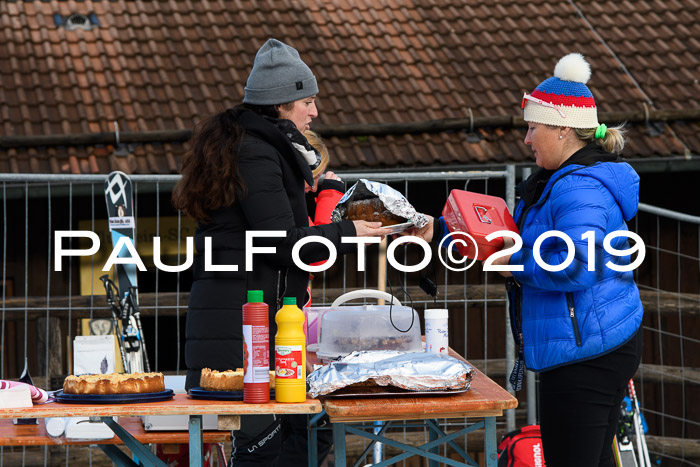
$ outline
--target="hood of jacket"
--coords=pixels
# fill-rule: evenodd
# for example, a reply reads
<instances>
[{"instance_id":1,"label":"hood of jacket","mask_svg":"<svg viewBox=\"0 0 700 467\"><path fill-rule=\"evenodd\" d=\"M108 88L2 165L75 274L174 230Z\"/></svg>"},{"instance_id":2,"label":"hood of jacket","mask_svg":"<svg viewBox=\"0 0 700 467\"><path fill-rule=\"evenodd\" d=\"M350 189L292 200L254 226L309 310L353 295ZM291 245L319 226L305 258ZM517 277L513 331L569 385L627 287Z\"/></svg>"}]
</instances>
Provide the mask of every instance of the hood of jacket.
<instances>
[{"instance_id":1,"label":"hood of jacket","mask_svg":"<svg viewBox=\"0 0 700 467\"><path fill-rule=\"evenodd\" d=\"M632 167L621 159L618 154L606 152L596 142L592 142L576 152L556 170L539 169L526 180L522 181L516 188L516 194L520 196L527 206L536 203L544 193L548 192L559 179L575 171L576 175L593 177L599 181L612 195L621 209L624 219L628 221L637 214L639 202L639 177Z\"/></svg>"},{"instance_id":2,"label":"hood of jacket","mask_svg":"<svg viewBox=\"0 0 700 467\"><path fill-rule=\"evenodd\" d=\"M294 146L292 142L285 134L277 123L277 119L262 116L249 109L240 106L235 108L237 121L247 134L254 136L266 142L274 147L285 157L290 161L295 161L303 178L309 185L313 186L314 182L312 171L307 160L304 157Z\"/></svg>"}]
</instances>

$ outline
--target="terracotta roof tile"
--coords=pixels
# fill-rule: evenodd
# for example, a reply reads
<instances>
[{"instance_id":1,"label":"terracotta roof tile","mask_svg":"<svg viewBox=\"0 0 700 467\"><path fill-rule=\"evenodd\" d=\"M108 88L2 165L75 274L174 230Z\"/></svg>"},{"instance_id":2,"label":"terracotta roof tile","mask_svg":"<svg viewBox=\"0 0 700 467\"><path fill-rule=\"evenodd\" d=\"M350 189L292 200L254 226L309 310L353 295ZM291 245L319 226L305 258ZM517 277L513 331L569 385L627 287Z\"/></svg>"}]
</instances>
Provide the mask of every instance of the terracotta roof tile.
<instances>
[{"instance_id":1,"label":"terracotta roof tile","mask_svg":"<svg viewBox=\"0 0 700 467\"><path fill-rule=\"evenodd\" d=\"M492 1L442 0L430 5L413 5L395 0L312 0L304 4L291 0L255 2L231 0L147 2L122 0L83 2L4 2L0 7L0 71L0 88L0 125L3 135L65 134L112 130L115 119L125 131L189 129L198 120L240 101L255 50L271 35L295 45L319 78L319 124L345 124L403 122L466 116L470 107L475 116L520 115L519 102L522 91L530 91L551 72L560 55L578 49L590 60L594 72L590 84L601 111L639 110L645 97L635 86L639 85L659 109L700 108L700 41L700 5L697 0L624 2L580 0L575 3L633 76L627 76L581 19L568 1ZM468 143L463 132L375 137L360 141L356 138L332 138L334 166L349 168L524 161L531 157L520 129L478 129L489 137L478 143ZM0 158L0 169L11 171L105 171L115 168L129 171L174 173L184 146L153 144L136 147L133 156L118 159L93 148L55 148L30 157L28 150L5 150ZM635 157L678 155L686 146L699 153L697 127L685 125L673 135L671 130L654 137L633 129L629 149ZM97 14L101 27L86 31L70 31L54 26L53 13L67 15L76 12ZM67 152L77 163L68 164Z\"/></svg>"}]
</instances>

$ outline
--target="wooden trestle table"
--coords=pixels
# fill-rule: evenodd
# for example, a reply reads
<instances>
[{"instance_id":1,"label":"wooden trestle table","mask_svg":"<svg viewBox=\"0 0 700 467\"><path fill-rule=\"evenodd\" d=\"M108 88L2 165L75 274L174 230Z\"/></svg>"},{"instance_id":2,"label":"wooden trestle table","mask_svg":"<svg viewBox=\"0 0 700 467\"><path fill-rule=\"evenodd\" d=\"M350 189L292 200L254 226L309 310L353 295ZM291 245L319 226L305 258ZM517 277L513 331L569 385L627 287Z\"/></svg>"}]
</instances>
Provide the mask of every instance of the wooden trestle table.
<instances>
[{"instance_id":1,"label":"wooden trestle table","mask_svg":"<svg viewBox=\"0 0 700 467\"><path fill-rule=\"evenodd\" d=\"M324 410L332 423L336 467L346 467L345 436L347 432L372 440L365 453L372 449L372 444L378 442L401 449L403 453L373 465L379 467L393 464L414 455L428 458L431 467L439 462L449 465L479 465L452 441L457 438L477 429L485 428L484 450L487 467L497 467L497 447L496 417L502 415L504 410L517 407L517 399L475 367L472 383L468 391L450 395L394 396L321 397ZM383 433L389 426L400 427L427 427L429 431L429 442L421 446L412 446L384 437ZM438 418L475 418L480 420L460 430L447 434L440 428ZM438 455L438 447L447 442L465 461L460 462ZM309 444L310 456L316 462L313 442L317 428L315 423L321 416L314 416L310 424L311 432ZM385 421L378 433L374 421ZM450 349L450 355L465 361L460 355ZM398 424L393 421L415 421L411 423ZM310 355L309 359L314 359L316 355Z\"/></svg>"},{"instance_id":2,"label":"wooden trestle table","mask_svg":"<svg viewBox=\"0 0 700 467\"><path fill-rule=\"evenodd\" d=\"M227 415L292 414L314 414L322 411L319 400L309 399L301 403L277 403L273 401L267 404L248 404L237 401L217 401L194 399L185 394L175 394L171 400L157 402L122 404L79 404L54 402L26 408L8 408L0 409L0 419L70 417L76 416L91 417L92 421L106 423L139 460L146 465L166 467L165 463L159 459L142 443L158 442L156 436L164 433L140 436L141 441L131 433L128 428L114 421L111 416L130 417L145 415L189 415L189 429L187 435L189 442L190 466L202 466L203 445L202 415L210 414ZM105 453L119 466L133 466L137 464L120 450L110 444L102 444L100 439L88 444L99 444ZM13 426L11 434L15 440L22 440L21 434L26 426ZM23 444L4 439L4 444ZM31 432L24 440L30 445ZM11 430L7 424L2 424L3 429Z\"/></svg>"}]
</instances>

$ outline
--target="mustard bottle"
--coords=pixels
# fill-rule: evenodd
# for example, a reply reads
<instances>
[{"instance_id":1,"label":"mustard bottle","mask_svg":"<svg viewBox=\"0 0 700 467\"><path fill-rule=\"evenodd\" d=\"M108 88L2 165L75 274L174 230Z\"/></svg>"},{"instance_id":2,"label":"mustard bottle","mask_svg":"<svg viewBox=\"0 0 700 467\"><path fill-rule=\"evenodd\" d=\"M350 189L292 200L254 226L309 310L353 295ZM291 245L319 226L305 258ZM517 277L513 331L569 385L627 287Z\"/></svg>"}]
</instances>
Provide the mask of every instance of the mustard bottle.
<instances>
[{"instance_id":1,"label":"mustard bottle","mask_svg":"<svg viewBox=\"0 0 700 467\"><path fill-rule=\"evenodd\" d=\"M305 336L303 331L304 313L296 306L296 297L283 297L283 307L276 313L275 320L277 324L277 332L275 336L275 401L280 402L304 402L306 398L306 367Z\"/></svg>"}]
</instances>

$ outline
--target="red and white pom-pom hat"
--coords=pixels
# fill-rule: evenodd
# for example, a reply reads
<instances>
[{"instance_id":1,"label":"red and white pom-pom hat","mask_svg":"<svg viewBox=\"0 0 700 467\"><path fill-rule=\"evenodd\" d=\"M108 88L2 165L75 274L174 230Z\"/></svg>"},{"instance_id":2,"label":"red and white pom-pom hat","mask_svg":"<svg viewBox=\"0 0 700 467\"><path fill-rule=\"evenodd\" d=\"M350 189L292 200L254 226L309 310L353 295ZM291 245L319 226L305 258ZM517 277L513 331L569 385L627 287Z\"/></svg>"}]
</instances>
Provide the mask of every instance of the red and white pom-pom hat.
<instances>
[{"instance_id":1,"label":"red and white pom-pom hat","mask_svg":"<svg viewBox=\"0 0 700 467\"><path fill-rule=\"evenodd\" d=\"M536 89L530 94L525 93L521 105L524 110L524 121L574 128L598 128L597 110L593 95L586 84L591 75L590 66L580 53L571 53L560 59L554 70L554 76L547 79L538 85Z\"/></svg>"}]
</instances>

